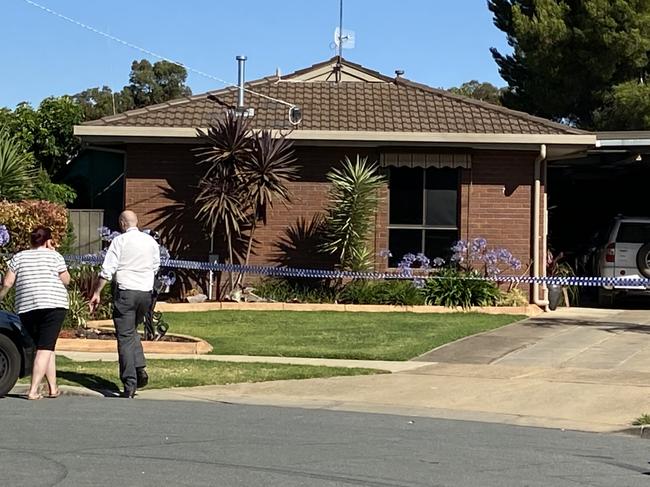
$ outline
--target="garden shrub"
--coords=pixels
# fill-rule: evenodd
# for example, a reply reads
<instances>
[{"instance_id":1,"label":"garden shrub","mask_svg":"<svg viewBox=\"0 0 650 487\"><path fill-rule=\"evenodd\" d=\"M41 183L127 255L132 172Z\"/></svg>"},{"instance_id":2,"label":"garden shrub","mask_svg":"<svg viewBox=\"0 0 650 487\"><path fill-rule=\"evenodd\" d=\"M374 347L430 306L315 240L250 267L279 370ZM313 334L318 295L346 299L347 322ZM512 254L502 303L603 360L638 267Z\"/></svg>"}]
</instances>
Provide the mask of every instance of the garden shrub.
<instances>
[{"instance_id":1,"label":"garden shrub","mask_svg":"<svg viewBox=\"0 0 650 487\"><path fill-rule=\"evenodd\" d=\"M258 285L254 286L254 292L256 295L272 301L285 302L322 303L334 303L337 299L338 291L329 281L325 281L310 279L268 278L261 281Z\"/></svg>"},{"instance_id":2,"label":"garden shrub","mask_svg":"<svg viewBox=\"0 0 650 487\"><path fill-rule=\"evenodd\" d=\"M514 287L510 289L501 293L501 295L497 303L498 306L513 306L517 307L529 305L529 299L520 288Z\"/></svg>"},{"instance_id":3,"label":"garden shrub","mask_svg":"<svg viewBox=\"0 0 650 487\"><path fill-rule=\"evenodd\" d=\"M490 306L495 305L501 296L501 292L493 282L484 280L482 275L476 270L463 270L452 268L445 268L426 280L423 290L427 304L451 307L461 307L465 309L475 306Z\"/></svg>"},{"instance_id":4,"label":"garden shrub","mask_svg":"<svg viewBox=\"0 0 650 487\"><path fill-rule=\"evenodd\" d=\"M63 328L80 328L85 326L90 317L89 301L83 295L79 290L71 286L68 290L68 294L69 308L64 320Z\"/></svg>"},{"instance_id":5,"label":"garden shrub","mask_svg":"<svg viewBox=\"0 0 650 487\"><path fill-rule=\"evenodd\" d=\"M340 293L340 302L352 304L378 304L402 306L408 306L421 305L425 303L424 295L420 289L414 285L413 280L393 280L377 281L355 280L347 284Z\"/></svg>"},{"instance_id":6,"label":"garden shrub","mask_svg":"<svg viewBox=\"0 0 650 487\"><path fill-rule=\"evenodd\" d=\"M80 301L85 301L87 307L96 286L99 280L99 273L101 266L96 266L85 264L70 266L69 270L71 277L69 288L70 305L72 310L73 292L79 294L73 298ZM101 301L100 305L93 314L92 318L98 320L111 318L112 314L112 285L109 283L102 288L101 295ZM91 317L89 314L87 319Z\"/></svg>"},{"instance_id":7,"label":"garden shrub","mask_svg":"<svg viewBox=\"0 0 650 487\"><path fill-rule=\"evenodd\" d=\"M58 245L64 241L68 227L68 216L66 208L62 205L45 201L28 200L15 203L14 202L0 201L0 222L6 226L10 236L10 240L3 248L3 252L13 253L30 248L30 234L32 229L39 225L49 227L52 232L53 239Z\"/></svg>"}]
</instances>

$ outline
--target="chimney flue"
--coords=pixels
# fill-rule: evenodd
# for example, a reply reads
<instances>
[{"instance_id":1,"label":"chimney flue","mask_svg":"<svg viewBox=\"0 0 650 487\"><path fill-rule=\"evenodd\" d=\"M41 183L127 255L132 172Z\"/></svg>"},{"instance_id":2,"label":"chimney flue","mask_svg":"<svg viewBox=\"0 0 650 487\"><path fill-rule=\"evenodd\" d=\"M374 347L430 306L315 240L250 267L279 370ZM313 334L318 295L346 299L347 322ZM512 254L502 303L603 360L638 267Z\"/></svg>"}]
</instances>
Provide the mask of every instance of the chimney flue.
<instances>
[{"instance_id":1,"label":"chimney flue","mask_svg":"<svg viewBox=\"0 0 650 487\"><path fill-rule=\"evenodd\" d=\"M248 57L240 55L235 58L238 62L238 96L237 107L241 109L245 108L244 107L244 94L245 72L245 62Z\"/></svg>"},{"instance_id":2,"label":"chimney flue","mask_svg":"<svg viewBox=\"0 0 650 487\"><path fill-rule=\"evenodd\" d=\"M396 69L395 72L396 77L395 78L396 80L400 78L400 77L404 75L404 70L398 69Z\"/></svg>"}]
</instances>

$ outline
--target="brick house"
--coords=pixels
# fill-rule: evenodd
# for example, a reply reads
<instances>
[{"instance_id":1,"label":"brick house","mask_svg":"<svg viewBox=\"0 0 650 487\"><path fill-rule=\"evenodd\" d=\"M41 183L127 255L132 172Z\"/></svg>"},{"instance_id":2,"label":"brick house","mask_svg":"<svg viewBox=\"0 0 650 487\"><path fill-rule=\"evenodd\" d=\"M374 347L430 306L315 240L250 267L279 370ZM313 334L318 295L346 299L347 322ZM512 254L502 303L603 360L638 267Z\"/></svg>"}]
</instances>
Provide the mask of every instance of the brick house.
<instances>
[{"instance_id":1,"label":"brick house","mask_svg":"<svg viewBox=\"0 0 650 487\"><path fill-rule=\"evenodd\" d=\"M445 255L453 240L485 237L491 246L506 247L525 263L542 262L546 244L546 197L544 188L547 160L568 157L595 145L596 137L592 134L520 112L455 95L396 76L390 77L345 60L338 66L335 58L285 76L274 75L245 84L246 88L263 95L293 103L302 109L302 122L296 126L290 125L287 106L248 92L245 105L254 109L253 128L273 130L293 139L301 172L299 180L291 184L293 202L287 207L278 204L268 215L267 224L257 230L258 246L251 262L315 266L326 264L295 242L292 260L281 258L287 252L288 227L297 235L300 221L307 222L325 206L328 186L324 175L346 155L353 159L357 154L381 164L388 182L382 192L385 198L375 219L374 246L377 270L393 266L405 252L423 252L430 257ZM75 134L95 150L122 151L124 164L123 206L138 212L144 225L161 228L179 256L206 259L211 247L190 207L194 186L203 171L192 150L202 143L195 128L206 128L210 121L224 113L224 105L236 105L238 89L228 88L106 117L75 127ZM390 249L394 256L388 262L377 254L383 249ZM544 265L531 266L531 275L544 275ZM537 303L544 299L534 288L530 298Z\"/></svg>"}]
</instances>

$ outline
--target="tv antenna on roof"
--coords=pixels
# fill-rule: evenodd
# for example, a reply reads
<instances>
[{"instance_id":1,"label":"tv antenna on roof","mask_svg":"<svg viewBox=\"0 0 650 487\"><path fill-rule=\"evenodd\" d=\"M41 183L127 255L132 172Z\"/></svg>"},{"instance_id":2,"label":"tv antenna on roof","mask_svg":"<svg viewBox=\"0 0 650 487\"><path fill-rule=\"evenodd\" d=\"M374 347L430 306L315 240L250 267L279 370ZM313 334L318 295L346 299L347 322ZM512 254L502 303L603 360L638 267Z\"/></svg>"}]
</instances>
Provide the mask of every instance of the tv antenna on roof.
<instances>
[{"instance_id":1,"label":"tv antenna on roof","mask_svg":"<svg viewBox=\"0 0 650 487\"><path fill-rule=\"evenodd\" d=\"M336 80L337 82L341 81L342 67L342 50L346 48L350 49L355 47L355 35L353 31L343 29L343 0L340 0L339 5L339 25L334 32L334 45L337 50L337 61L335 67Z\"/></svg>"}]
</instances>

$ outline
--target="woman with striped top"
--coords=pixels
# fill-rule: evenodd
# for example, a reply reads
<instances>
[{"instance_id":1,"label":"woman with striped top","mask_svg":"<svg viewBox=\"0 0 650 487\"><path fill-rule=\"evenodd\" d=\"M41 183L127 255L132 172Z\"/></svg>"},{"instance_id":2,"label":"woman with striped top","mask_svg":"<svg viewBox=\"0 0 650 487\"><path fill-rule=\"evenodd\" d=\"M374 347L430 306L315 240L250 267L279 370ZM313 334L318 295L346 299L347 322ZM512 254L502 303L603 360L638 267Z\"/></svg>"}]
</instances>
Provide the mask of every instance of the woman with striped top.
<instances>
[{"instance_id":1,"label":"woman with striped top","mask_svg":"<svg viewBox=\"0 0 650 487\"><path fill-rule=\"evenodd\" d=\"M22 322L34 340L37 352L34 361L31 384L27 398L32 400L43 398L38 389L45 376L49 386L49 393L46 397L55 398L61 395L56 382L55 355L55 346L68 306L68 294L65 286L69 284L70 278L64 259L54 248L50 229L39 225L30 235L31 249L17 253L9 263L0 294L1 301L12 286L16 285L15 309Z\"/></svg>"}]
</instances>

